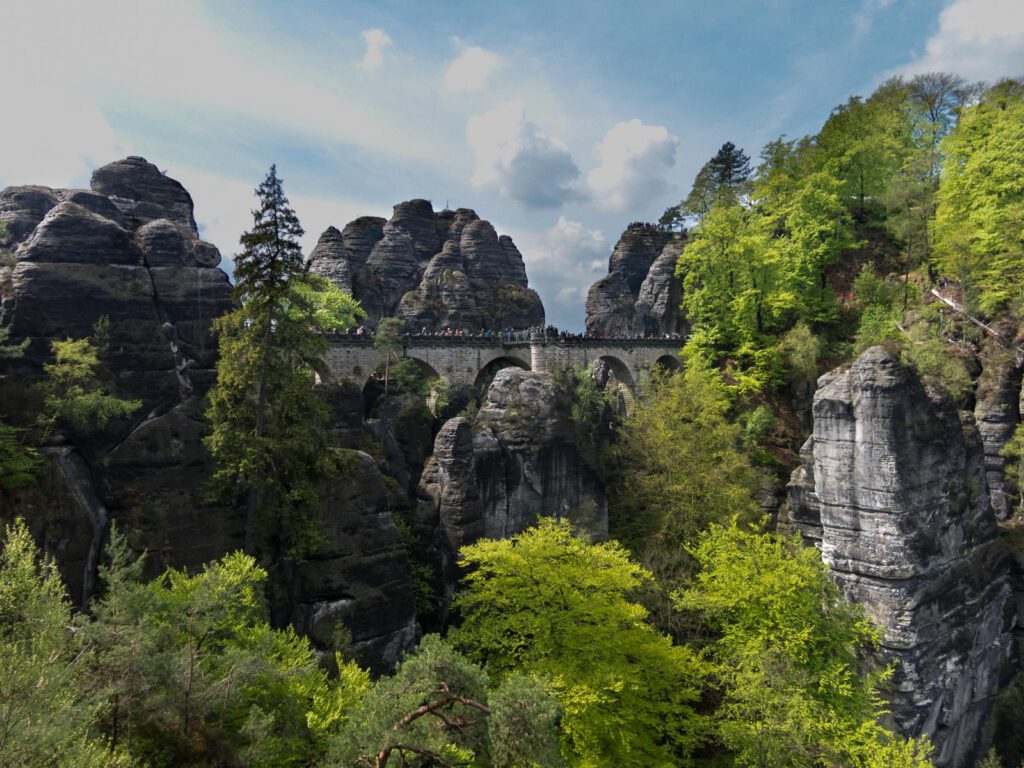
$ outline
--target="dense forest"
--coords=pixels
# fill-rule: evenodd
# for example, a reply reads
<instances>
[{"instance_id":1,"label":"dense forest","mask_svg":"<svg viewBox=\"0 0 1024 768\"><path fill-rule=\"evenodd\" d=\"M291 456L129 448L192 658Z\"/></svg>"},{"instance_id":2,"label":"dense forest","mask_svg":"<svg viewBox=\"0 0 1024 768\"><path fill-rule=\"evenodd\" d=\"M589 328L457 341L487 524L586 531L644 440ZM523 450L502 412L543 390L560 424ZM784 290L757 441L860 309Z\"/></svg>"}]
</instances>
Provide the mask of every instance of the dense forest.
<instances>
[{"instance_id":1,"label":"dense forest","mask_svg":"<svg viewBox=\"0 0 1024 768\"><path fill-rule=\"evenodd\" d=\"M207 493L245 510L245 546L194 573L171 569L155 580L142 579L143 562L114 526L101 563L97 593L85 610L74 610L54 564L41 554L22 520L6 526L0 558L0 765L5 766L702 766L920 768L931 765L932 745L890 731L885 694L894 669L878 660L879 629L834 585L817 549L777 526L758 497L783 482L807 433L806 402L820 374L881 343L963 407L974 399L973 359L988 336L1013 349L1024 314L1024 83L1010 80L984 87L943 73L885 81L869 98L855 97L835 108L816 135L766 144L757 163L730 142L702 167L687 198L665 212L658 226L686 233L676 272L689 329L679 370L655 374L627 413L584 371L566 377L580 444L608 487L610 540L591 540L564 520L546 518L507 540L482 539L460 551L461 587L443 611L427 564L419 563L418 608L427 633L392 672L374 676L346 655L346 627L339 625L332 652L319 651L290 627L272 626L265 589L271 555L301 560L320 534L308 513L325 481L351 470L345 453L332 446L328 405L317 385L329 333L359 323L363 310L347 295L308 270L298 244L301 228L273 167L257 193L259 205L236 260L234 310L216 321L220 352L216 382L202 408L216 471ZM100 322L91 337L54 343L45 378L33 390L34 416L0 424L0 493L11 494L35 483L43 463L39 448L56 434L88 433L141 406L121 397L105 361L107 328ZM384 392L438 408L445 388L402 365L395 323L384 322L375 342L395 357L384 376ZM984 768L1024 765L1011 688ZM1009 444L1009 458L1024 467L1024 432ZM0 356L24 353L0 328Z\"/></svg>"}]
</instances>

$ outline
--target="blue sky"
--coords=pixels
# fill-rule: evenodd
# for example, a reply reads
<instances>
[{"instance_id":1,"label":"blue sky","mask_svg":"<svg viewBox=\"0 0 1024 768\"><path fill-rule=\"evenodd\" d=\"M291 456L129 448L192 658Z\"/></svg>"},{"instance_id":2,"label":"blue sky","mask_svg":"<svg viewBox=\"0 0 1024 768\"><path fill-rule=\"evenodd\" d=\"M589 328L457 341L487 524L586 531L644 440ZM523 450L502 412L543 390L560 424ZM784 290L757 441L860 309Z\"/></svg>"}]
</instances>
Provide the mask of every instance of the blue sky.
<instances>
[{"instance_id":1,"label":"blue sky","mask_svg":"<svg viewBox=\"0 0 1024 768\"><path fill-rule=\"evenodd\" d=\"M87 185L90 169L127 154L141 154L183 182L192 193L202 231L228 258L249 221L252 190L275 161L306 231L307 250L323 229L363 214L388 215L394 202L415 197L474 209L517 242L552 322L570 329L582 325L585 290L607 270L607 258L621 230L633 219L652 220L686 193L698 168L727 139L756 156L760 146L783 133L791 138L816 131L833 106L894 74L947 69L975 80L1024 75L1024 2L1020 0L784 0L697 2L386 2L187 2L1 0L0 70L5 71L6 113L0 121L0 184Z\"/></svg>"}]
</instances>

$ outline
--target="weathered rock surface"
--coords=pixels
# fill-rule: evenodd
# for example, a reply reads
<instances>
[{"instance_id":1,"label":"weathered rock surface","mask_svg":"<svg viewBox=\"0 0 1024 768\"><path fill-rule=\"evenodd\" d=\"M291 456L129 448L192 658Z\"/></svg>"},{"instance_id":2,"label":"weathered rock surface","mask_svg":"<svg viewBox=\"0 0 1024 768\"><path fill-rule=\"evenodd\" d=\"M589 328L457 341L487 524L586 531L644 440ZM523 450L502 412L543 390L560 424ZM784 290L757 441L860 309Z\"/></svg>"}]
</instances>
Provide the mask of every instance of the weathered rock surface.
<instances>
[{"instance_id":1,"label":"weathered rock surface","mask_svg":"<svg viewBox=\"0 0 1024 768\"><path fill-rule=\"evenodd\" d=\"M506 368L497 373L472 423L458 416L445 424L435 440L433 456L428 460L420 484L421 496L436 509L444 535L454 550L482 535L492 538L504 538L522 531L543 515L568 519L594 538L607 537L607 501L596 473L584 460L574 442L569 399L549 374Z\"/></svg>"},{"instance_id":2,"label":"weathered rock surface","mask_svg":"<svg viewBox=\"0 0 1024 768\"><path fill-rule=\"evenodd\" d=\"M13 187L0 192L0 217L10 227L17 261L0 284L5 286L0 321L9 327L12 339L32 339L24 365L39 367L48 357L51 340L90 335L93 324L102 316L110 318L110 364L117 372L125 395L143 398L145 406L138 419L154 408L165 410L173 406L181 393L181 375L187 368L196 382L211 381L216 350L209 323L230 307L230 286L225 273L215 268L221 259L216 247L199 239L191 198L183 186L143 159L134 157L103 166L93 173L92 190L64 190L41 187Z\"/></svg>"},{"instance_id":3,"label":"weathered rock surface","mask_svg":"<svg viewBox=\"0 0 1024 768\"><path fill-rule=\"evenodd\" d=\"M1013 513L1006 493L1005 472L1008 459L1000 454L1002 450L1010 440L1020 420L1021 406L1021 383L1024 364L1013 351L1004 349L991 337L986 337L981 357L982 370L977 382L975 416L985 452L985 466L992 508L998 519L1005 520Z\"/></svg>"},{"instance_id":4,"label":"weathered rock surface","mask_svg":"<svg viewBox=\"0 0 1024 768\"><path fill-rule=\"evenodd\" d=\"M357 661L377 669L390 669L419 639L404 540L388 510L387 495L381 474L374 460L364 452L351 451L349 457L351 466L343 478L328 484L315 522L324 543L296 565L291 576L291 622L322 647L330 647L340 623L352 633L351 649Z\"/></svg>"},{"instance_id":5,"label":"weathered rock surface","mask_svg":"<svg viewBox=\"0 0 1024 768\"><path fill-rule=\"evenodd\" d=\"M498 236L492 225L467 208L435 213L427 200L413 200L396 205L390 221L365 216L350 223L340 234L336 228L325 230L311 256L311 270L332 279L342 290L350 290L366 311L371 327L388 315L406 319L409 329L437 331L451 326L473 331L483 328L526 327L544 324L544 311L538 295L529 288L523 258L509 236Z\"/></svg>"},{"instance_id":6,"label":"weathered rock surface","mask_svg":"<svg viewBox=\"0 0 1024 768\"><path fill-rule=\"evenodd\" d=\"M649 225L630 225L616 243L609 261L609 274L595 282L590 288L586 302L586 328L588 334L610 336L659 335L685 332L685 324L681 312L681 281L675 277L675 265L685 244L684 236Z\"/></svg>"},{"instance_id":7,"label":"weathered rock surface","mask_svg":"<svg viewBox=\"0 0 1024 768\"><path fill-rule=\"evenodd\" d=\"M819 547L840 588L867 611L883 630L883 656L898 663L892 691L892 720L902 734L930 736L938 747L937 765L968 768L979 755L992 702L1015 654L1011 633L1015 610L1006 554L996 535L996 521L988 500L983 447L970 414L960 416L946 396L925 389L918 378L881 346L867 350L851 367L822 376L814 401L814 431L801 453L803 465L792 474L789 497L789 522Z\"/></svg>"},{"instance_id":8,"label":"weathered rock surface","mask_svg":"<svg viewBox=\"0 0 1024 768\"><path fill-rule=\"evenodd\" d=\"M134 416L97 435L77 436L48 448L44 482L15 499L10 513L23 515L45 550L57 559L75 602L86 601L93 591L98 556L111 520L115 520L136 550L147 552L147 576L155 576L169 566L192 569L243 546L245 511L209 501L205 495L213 464L202 443L207 431L200 398L213 381L217 350L210 323L230 308L230 287L216 247L199 239L188 191L141 158L128 158L95 171L91 191L16 186L0 191L0 221L7 223L16 259L13 267L0 267L0 323L10 329L12 341L33 340L23 360L5 360L0 370L0 399L8 416L49 357L51 340L90 336L94 322L104 315L110 319L110 348L105 360L116 377L119 395L143 399L144 405ZM279 621L293 620L318 643L329 645L338 619L351 630L353 650L362 662L384 670L414 644L418 633L404 541L389 514L383 478L368 455L352 452L352 475L327 486L317 521L325 543L297 565L280 556L270 566L274 616ZM324 237L322 251L342 251L360 271L383 234L383 220L365 219ZM335 431L343 443L359 441L362 430L362 398L359 391L335 393L339 413ZM431 217L432 239L422 232L422 205L404 210L392 233L416 260L413 234L431 246L441 240ZM408 470L418 478L421 466Z\"/></svg>"}]
</instances>

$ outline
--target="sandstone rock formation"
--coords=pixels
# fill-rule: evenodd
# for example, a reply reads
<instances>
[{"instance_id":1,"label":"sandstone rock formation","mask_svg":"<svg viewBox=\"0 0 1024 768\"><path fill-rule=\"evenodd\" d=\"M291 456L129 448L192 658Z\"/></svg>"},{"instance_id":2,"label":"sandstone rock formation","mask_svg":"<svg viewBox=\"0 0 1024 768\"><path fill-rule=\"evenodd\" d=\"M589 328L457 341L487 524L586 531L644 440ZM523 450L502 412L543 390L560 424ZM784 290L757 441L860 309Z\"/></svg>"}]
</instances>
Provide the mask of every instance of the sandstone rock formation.
<instances>
[{"instance_id":1,"label":"sandstone rock formation","mask_svg":"<svg viewBox=\"0 0 1024 768\"><path fill-rule=\"evenodd\" d=\"M92 593L100 552L111 520L116 521L135 550L147 552L146 575L153 578L169 566L193 569L243 546L244 512L205 499L205 484L213 465L201 442L207 431L200 397L213 382L217 348L209 324L230 307L230 287L215 246L200 239L188 191L141 158L126 158L95 171L91 191L16 186L0 191L0 219L10 234L0 245L13 248L13 264L0 264L0 324L9 328L12 341L32 339L24 359L4 361L0 373L0 399L8 418L49 357L51 340L87 336L101 315L110 318L109 363L122 396L140 398L145 404L132 418L101 433L60 441L45 449L48 461L39 485L15 498L11 513L24 516L44 550L56 558L74 600L85 604ZM320 645L331 644L339 620L351 631L353 652L362 663L385 670L415 643L418 633L405 543L389 512L383 476L367 454L351 452L352 473L326 487L316 521L324 543L299 564L280 557L270 565L273 617L279 622L291 621ZM375 244L385 238L382 220L362 219L322 237L317 260L352 267L352 273L330 275L339 281L360 279ZM339 411L336 433L347 443L361 428L362 396L338 391L332 401ZM422 238L422 206L410 206L390 230L392 237L414 244L408 231Z\"/></svg>"},{"instance_id":2,"label":"sandstone rock formation","mask_svg":"<svg viewBox=\"0 0 1024 768\"><path fill-rule=\"evenodd\" d=\"M867 611L883 630L883 655L897 664L892 690L892 720L903 734L929 736L937 744L937 766L968 768L978 757L992 703L1014 655L1013 629L1015 610L1006 554L996 535L996 522L988 499L983 448L971 414L959 415L946 395L927 389L890 351L874 346L848 367L823 376L813 402L814 431L801 452L803 465L794 472L789 489L789 522L819 547L840 588Z\"/></svg>"},{"instance_id":3,"label":"sandstone rock formation","mask_svg":"<svg viewBox=\"0 0 1024 768\"><path fill-rule=\"evenodd\" d=\"M681 297L681 283L675 276L675 265L685 244L684 236L662 230L653 225L634 225L627 228L616 244L609 261L609 274L591 285L586 302L586 328L588 334L613 336L620 335L662 335L666 333L683 333L685 328L680 309Z\"/></svg>"},{"instance_id":4,"label":"sandstone rock formation","mask_svg":"<svg viewBox=\"0 0 1024 768\"><path fill-rule=\"evenodd\" d=\"M433 454L427 461L420 482L417 522L421 530L436 531L442 577L449 595L457 579L455 562L459 548L482 537L506 538L524 530L542 515L569 519L580 530L595 538L608 537L607 501L599 478L575 445L569 395L557 386L551 375L507 367L497 373L474 419L456 417L447 421L436 437Z\"/></svg>"},{"instance_id":5,"label":"sandstone rock formation","mask_svg":"<svg viewBox=\"0 0 1024 768\"><path fill-rule=\"evenodd\" d=\"M199 239L191 198L183 186L140 157L130 157L94 171L91 191L54 189L43 187L11 187L0 192L0 222L7 225L14 264L0 269L0 285L4 285L0 323L9 327L12 339L32 339L25 361L29 373L48 357L51 340L88 336L96 320L105 315L111 322L110 365L118 372L125 394L142 398L146 406L139 419L154 408L166 410L178 400L181 389L211 378L217 347L210 333L210 322L230 307L230 287L226 275L216 267L221 258L215 246Z\"/></svg>"},{"instance_id":6,"label":"sandstone rock formation","mask_svg":"<svg viewBox=\"0 0 1024 768\"><path fill-rule=\"evenodd\" d=\"M1013 511L1006 492L1005 471L1008 462L1001 452L1011 438L1020 420L1021 408L1021 386L1024 363L1018 351L1003 348L993 337L985 337L981 356L982 370L976 385L976 403L974 412L979 433L985 449L985 466L992 508L998 518L1005 521Z\"/></svg>"},{"instance_id":7,"label":"sandstone rock formation","mask_svg":"<svg viewBox=\"0 0 1024 768\"><path fill-rule=\"evenodd\" d=\"M382 317L397 316L406 320L410 330L419 331L423 326L433 331L459 327L471 331L509 327L520 328L544 324L544 310L538 295L529 288L522 256L508 236L498 236L492 225L467 208L435 213L427 200L412 200L396 205L390 221L371 217L358 218L340 231L332 227L324 232L310 258L311 270L332 279L341 289L350 291L368 313L368 324L374 326Z\"/></svg>"}]
</instances>

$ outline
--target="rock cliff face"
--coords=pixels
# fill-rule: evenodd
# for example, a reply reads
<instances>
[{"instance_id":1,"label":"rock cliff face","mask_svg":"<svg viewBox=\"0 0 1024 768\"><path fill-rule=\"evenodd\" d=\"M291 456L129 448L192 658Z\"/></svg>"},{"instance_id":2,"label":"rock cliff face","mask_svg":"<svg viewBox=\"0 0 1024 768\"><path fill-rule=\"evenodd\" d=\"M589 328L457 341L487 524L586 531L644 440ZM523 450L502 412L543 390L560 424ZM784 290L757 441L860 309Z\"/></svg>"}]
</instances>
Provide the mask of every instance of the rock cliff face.
<instances>
[{"instance_id":1,"label":"rock cliff face","mask_svg":"<svg viewBox=\"0 0 1024 768\"><path fill-rule=\"evenodd\" d=\"M794 472L789 489L789 521L817 546L843 592L864 607L883 630L883 655L897 664L892 693L892 718L900 733L931 736L939 750L936 765L969 768L977 758L994 698L1015 654L1012 636L1015 610L1006 554L996 535L996 524L987 493L983 447L971 414L959 415L944 395L929 390L889 352L877 346L866 351L850 368L822 376L813 404L814 431L801 453L803 465Z\"/></svg>"},{"instance_id":2,"label":"rock cliff face","mask_svg":"<svg viewBox=\"0 0 1024 768\"><path fill-rule=\"evenodd\" d=\"M339 233L333 226L324 232L310 258L312 270L332 279L341 289L350 291L368 313L368 324L375 326L383 316L397 316L406 320L410 329L419 331L423 326L434 332L449 327L475 331L482 328L525 327L544 324L544 310L538 294L529 288L522 256L508 236L498 236L492 225L467 208L436 213L426 200L413 200L396 205L391 220L367 217L354 220Z\"/></svg>"},{"instance_id":3,"label":"rock cliff face","mask_svg":"<svg viewBox=\"0 0 1024 768\"><path fill-rule=\"evenodd\" d=\"M685 244L684 237L652 226L631 225L620 237L609 260L609 274L593 284L589 291L586 303L586 330L591 335L661 335L665 333L684 333L685 325L680 311L681 283L675 277L675 265Z\"/></svg>"},{"instance_id":4,"label":"rock cliff face","mask_svg":"<svg viewBox=\"0 0 1024 768\"><path fill-rule=\"evenodd\" d=\"M111 320L110 364L118 373L125 393L145 400L145 411L169 407L179 399L179 393L210 382L217 349L210 332L210 321L230 307L230 287L226 275L216 268L221 258L215 246L199 239L191 198L183 186L140 157L130 157L94 171L91 190L71 190L13 186L0 192L0 222L7 224L14 257L13 265L1 267L0 284L4 286L0 323L9 327L12 339L32 339L24 363L27 371L36 370L48 354L51 340L88 336L96 320L103 315Z\"/></svg>"},{"instance_id":5,"label":"rock cliff face","mask_svg":"<svg viewBox=\"0 0 1024 768\"><path fill-rule=\"evenodd\" d=\"M506 538L522 531L543 515L569 519L579 528L595 538L607 538L607 502L600 480L574 444L569 396L558 387L550 374L507 368L497 373L474 420L458 417L447 421L436 437L433 456L428 459L419 483L418 525L439 532L437 543L442 555L442 569L449 591L455 584L454 559L459 548L482 537Z\"/></svg>"},{"instance_id":6,"label":"rock cliff face","mask_svg":"<svg viewBox=\"0 0 1024 768\"><path fill-rule=\"evenodd\" d=\"M44 550L56 558L74 600L85 604L93 591L97 563L110 521L115 519L135 549L147 552L147 576L155 576L168 566L194 568L243 546L244 512L207 502L202 491L213 467L201 440L208 430L202 418L201 396L213 382L217 348L209 329L212 320L230 308L230 287L215 246L200 239L188 191L142 158L130 157L95 171L91 191L12 186L0 192L0 222L5 223L14 263L0 266L0 324L9 328L12 340L32 339L24 359L4 361L0 373L0 401L7 417L17 416L16 406L49 357L51 340L89 336L98 317L110 318L110 352L107 360L122 396L142 399L145 405L132 419L86 439L65 440L45 449L48 465L39 485L16 497L4 512L24 516ZM352 631L352 649L361 662L382 669L390 666L414 643L418 633L404 540L389 513L383 475L369 455L352 451L350 474L326 488L316 522L325 543L300 564L281 559L270 563L273 616L279 622L291 621L318 643L329 644L339 620ZM375 245L388 237L411 245L416 263L420 259L413 236L433 247L418 223L422 206L400 212L387 234L382 220L359 219L340 233L330 229L319 243L317 261L352 270L330 275L344 286L345 279L358 284ZM339 422L351 432L352 412L361 422L363 406L341 392L333 394Z\"/></svg>"},{"instance_id":7,"label":"rock cliff face","mask_svg":"<svg viewBox=\"0 0 1024 768\"><path fill-rule=\"evenodd\" d=\"M1005 521L1013 511L1006 492L1005 473L1007 459L1000 453L1011 438L1020 420L1021 406L1020 402L1022 374L1024 362L1016 351L1004 349L993 337L986 337L981 356L982 370L977 382L975 413L978 429L985 451L985 466L992 508L998 518Z\"/></svg>"}]
</instances>

